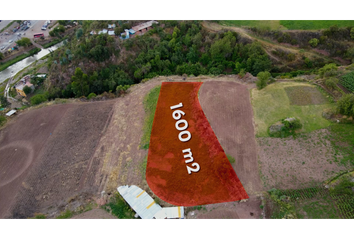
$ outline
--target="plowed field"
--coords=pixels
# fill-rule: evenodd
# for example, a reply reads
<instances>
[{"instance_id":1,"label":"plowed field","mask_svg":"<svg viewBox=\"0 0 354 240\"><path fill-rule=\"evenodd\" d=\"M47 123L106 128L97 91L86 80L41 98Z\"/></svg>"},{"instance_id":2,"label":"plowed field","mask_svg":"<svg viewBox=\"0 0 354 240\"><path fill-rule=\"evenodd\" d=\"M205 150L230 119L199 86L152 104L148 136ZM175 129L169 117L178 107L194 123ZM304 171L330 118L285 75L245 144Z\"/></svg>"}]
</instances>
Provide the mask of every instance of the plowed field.
<instances>
[{"instance_id":1,"label":"plowed field","mask_svg":"<svg viewBox=\"0 0 354 240\"><path fill-rule=\"evenodd\" d=\"M0 164L1 168L0 187L0 217L26 218L32 217L35 212L43 212L47 208L58 206L67 202L70 198L85 192L96 193L97 189L94 183L94 179L99 163L93 161L92 156L109 117L113 105L112 101L94 103L56 105L33 110L23 113L0 133Z\"/></svg>"},{"instance_id":2,"label":"plowed field","mask_svg":"<svg viewBox=\"0 0 354 240\"><path fill-rule=\"evenodd\" d=\"M180 83L175 83L162 83L162 85L156 110L150 141L146 174L147 181L152 191L163 200L172 204L186 206L234 201L249 198L238 178L208 122L198 101L198 91L202 83L198 82ZM180 103L179 107L170 107ZM191 137L187 141L189 132Z\"/></svg>"}]
</instances>

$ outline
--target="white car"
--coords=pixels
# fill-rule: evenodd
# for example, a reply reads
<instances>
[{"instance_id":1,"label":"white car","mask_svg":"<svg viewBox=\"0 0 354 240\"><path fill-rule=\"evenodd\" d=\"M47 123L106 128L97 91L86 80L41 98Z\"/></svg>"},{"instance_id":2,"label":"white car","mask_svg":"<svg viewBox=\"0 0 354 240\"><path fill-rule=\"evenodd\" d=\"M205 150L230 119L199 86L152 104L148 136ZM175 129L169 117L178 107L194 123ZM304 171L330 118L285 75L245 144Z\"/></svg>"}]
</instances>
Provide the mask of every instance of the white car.
<instances>
[{"instance_id":1,"label":"white car","mask_svg":"<svg viewBox=\"0 0 354 240\"><path fill-rule=\"evenodd\" d=\"M9 40L9 43L12 43L13 41L14 40Z\"/></svg>"},{"instance_id":2,"label":"white car","mask_svg":"<svg viewBox=\"0 0 354 240\"><path fill-rule=\"evenodd\" d=\"M1 49L2 50L6 47L4 46L2 46Z\"/></svg>"}]
</instances>

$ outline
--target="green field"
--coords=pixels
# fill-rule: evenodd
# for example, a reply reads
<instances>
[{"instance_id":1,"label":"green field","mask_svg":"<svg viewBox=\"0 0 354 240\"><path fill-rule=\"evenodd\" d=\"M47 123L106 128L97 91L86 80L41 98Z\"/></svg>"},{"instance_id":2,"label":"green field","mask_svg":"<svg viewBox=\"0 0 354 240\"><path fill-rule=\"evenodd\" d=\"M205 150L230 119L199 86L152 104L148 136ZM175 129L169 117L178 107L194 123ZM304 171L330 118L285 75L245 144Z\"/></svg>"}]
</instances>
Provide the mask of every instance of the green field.
<instances>
[{"instance_id":1,"label":"green field","mask_svg":"<svg viewBox=\"0 0 354 240\"><path fill-rule=\"evenodd\" d=\"M269 137L268 130L269 126L286 117L298 117L303 125L302 132L309 132L330 126L331 122L322 117L322 111L327 108L332 108L335 104L328 103L316 105L311 104L302 106L292 105L284 88L296 86L312 87L316 89L315 86L306 83L286 82L282 82L269 85L262 90L252 89L252 105L254 113L254 117L256 126L256 137Z\"/></svg>"},{"instance_id":2,"label":"green field","mask_svg":"<svg viewBox=\"0 0 354 240\"><path fill-rule=\"evenodd\" d=\"M152 89L145 97L144 102L145 114L146 114L143 131L144 132L141 141L141 147L144 149L148 149L149 147L150 138L151 134L152 127L155 113L158 99L161 87L161 85Z\"/></svg>"},{"instance_id":3,"label":"green field","mask_svg":"<svg viewBox=\"0 0 354 240\"><path fill-rule=\"evenodd\" d=\"M334 25L336 25L339 27L347 27L354 26L354 20L280 20L280 24L290 30L312 30L325 29L330 27Z\"/></svg>"},{"instance_id":4,"label":"green field","mask_svg":"<svg viewBox=\"0 0 354 240\"><path fill-rule=\"evenodd\" d=\"M266 29L271 30L314 30L325 29L335 25L339 27L347 27L354 26L354 20L221 20L218 22L222 25L240 27L254 27Z\"/></svg>"},{"instance_id":5,"label":"green field","mask_svg":"<svg viewBox=\"0 0 354 240\"><path fill-rule=\"evenodd\" d=\"M222 20L218 22L222 25L240 27L254 27L272 30L285 30L287 29L280 25L280 20Z\"/></svg>"}]
</instances>

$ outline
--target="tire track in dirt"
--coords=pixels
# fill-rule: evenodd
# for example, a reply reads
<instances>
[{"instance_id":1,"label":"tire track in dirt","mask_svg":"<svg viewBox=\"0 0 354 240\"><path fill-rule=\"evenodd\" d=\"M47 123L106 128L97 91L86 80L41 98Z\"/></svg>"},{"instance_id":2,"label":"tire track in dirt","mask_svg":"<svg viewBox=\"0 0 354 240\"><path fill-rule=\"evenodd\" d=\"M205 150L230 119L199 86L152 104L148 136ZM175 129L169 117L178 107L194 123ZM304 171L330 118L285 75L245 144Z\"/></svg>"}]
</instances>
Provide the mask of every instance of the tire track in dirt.
<instances>
[{"instance_id":1,"label":"tire track in dirt","mask_svg":"<svg viewBox=\"0 0 354 240\"><path fill-rule=\"evenodd\" d=\"M263 40L262 39L251 36L248 31L244 29L239 27L223 26L219 24L205 21L202 22L203 27L204 27L210 31L216 32L219 31L224 30L222 29L233 31L238 33L243 37L251 40L260 42L264 48L266 52L272 59L277 60L278 58L272 54L271 55L271 50L278 48L283 50L284 51L290 51L291 53L298 54L301 49L293 47L289 47L275 43ZM307 54L313 58L315 57L322 58L326 58L326 57L316 52L311 50L307 50ZM339 62L340 61L334 59L338 64Z\"/></svg>"}]
</instances>

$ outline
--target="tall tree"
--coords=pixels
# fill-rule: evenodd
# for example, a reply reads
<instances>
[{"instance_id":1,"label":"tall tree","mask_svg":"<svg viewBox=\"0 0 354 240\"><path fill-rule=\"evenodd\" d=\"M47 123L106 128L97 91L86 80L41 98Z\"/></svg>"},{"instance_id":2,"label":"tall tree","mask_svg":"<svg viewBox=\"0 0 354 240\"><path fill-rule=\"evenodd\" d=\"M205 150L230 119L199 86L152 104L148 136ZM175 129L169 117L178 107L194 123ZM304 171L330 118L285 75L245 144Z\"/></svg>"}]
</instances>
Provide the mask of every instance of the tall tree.
<instances>
[{"instance_id":1,"label":"tall tree","mask_svg":"<svg viewBox=\"0 0 354 240\"><path fill-rule=\"evenodd\" d=\"M77 67L79 68L76 68L74 76L72 76L72 80L73 82L71 83L72 89L76 97L87 96L85 95L89 94L88 76L82 72L81 68Z\"/></svg>"}]
</instances>

